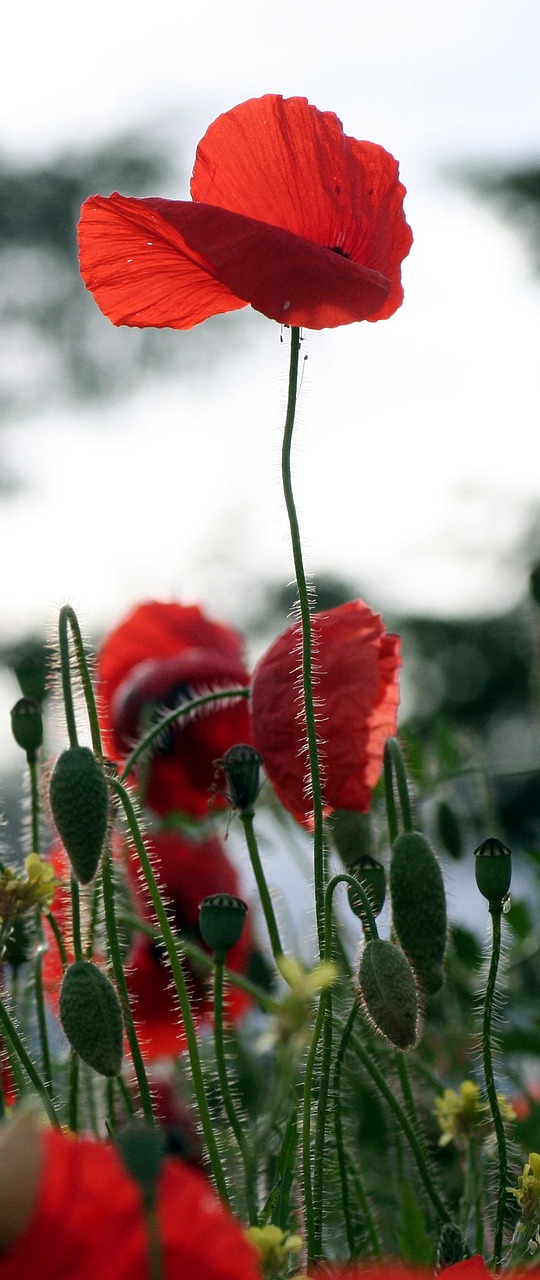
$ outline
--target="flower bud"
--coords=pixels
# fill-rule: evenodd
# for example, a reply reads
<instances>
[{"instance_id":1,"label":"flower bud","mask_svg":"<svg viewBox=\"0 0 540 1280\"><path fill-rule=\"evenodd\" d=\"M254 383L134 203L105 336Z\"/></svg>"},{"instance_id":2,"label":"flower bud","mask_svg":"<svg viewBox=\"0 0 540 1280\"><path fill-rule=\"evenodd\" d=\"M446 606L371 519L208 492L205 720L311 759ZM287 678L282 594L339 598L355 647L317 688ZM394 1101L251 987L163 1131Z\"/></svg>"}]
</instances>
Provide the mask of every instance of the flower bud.
<instances>
[{"instance_id":1,"label":"flower bud","mask_svg":"<svg viewBox=\"0 0 540 1280\"><path fill-rule=\"evenodd\" d=\"M437 1273L462 1261L465 1255L465 1250L462 1232L456 1224L448 1222L443 1224L439 1236L437 1250Z\"/></svg>"},{"instance_id":2,"label":"flower bud","mask_svg":"<svg viewBox=\"0 0 540 1280\"><path fill-rule=\"evenodd\" d=\"M11 713L11 723L13 735L17 743L25 752L29 763L35 763L37 752L43 741L43 721L39 703L32 697L21 697L13 707Z\"/></svg>"},{"instance_id":3,"label":"flower bud","mask_svg":"<svg viewBox=\"0 0 540 1280\"><path fill-rule=\"evenodd\" d=\"M489 837L475 851L475 875L478 888L482 895L488 900L490 913L499 912L503 909L503 903L509 892L511 882L512 862L511 850L495 837Z\"/></svg>"},{"instance_id":4,"label":"flower bud","mask_svg":"<svg viewBox=\"0 0 540 1280\"><path fill-rule=\"evenodd\" d=\"M116 1134L115 1143L124 1164L129 1173L139 1184L146 1199L152 1199L165 1152L165 1138L162 1130L144 1121L132 1121Z\"/></svg>"},{"instance_id":5,"label":"flower bud","mask_svg":"<svg viewBox=\"0 0 540 1280\"><path fill-rule=\"evenodd\" d=\"M60 990L59 1009L61 1023L69 1043L86 1064L105 1077L117 1076L120 1071L123 1053L123 1027L121 1009L116 990L104 973L89 961L80 960L74 962L66 969Z\"/></svg>"},{"instance_id":6,"label":"flower bud","mask_svg":"<svg viewBox=\"0 0 540 1280\"><path fill-rule=\"evenodd\" d=\"M260 787L260 769L262 758L255 748L246 744L237 744L228 749L222 758L215 763L224 773L228 789L229 798L232 806L242 812L251 810L257 798Z\"/></svg>"},{"instance_id":7,"label":"flower bud","mask_svg":"<svg viewBox=\"0 0 540 1280\"><path fill-rule=\"evenodd\" d=\"M358 977L359 992L369 1022L383 1037L400 1050L410 1049L417 1043L419 1032L419 1008L417 988L414 973L403 951L391 942L378 938L365 943L361 956Z\"/></svg>"},{"instance_id":8,"label":"flower bud","mask_svg":"<svg viewBox=\"0 0 540 1280\"><path fill-rule=\"evenodd\" d=\"M378 916L384 904L386 891L386 879L385 870L382 864L368 855L365 855L349 866L349 872L362 886L369 900L374 916ZM363 921L366 913L360 896L356 890L349 886L348 891L349 904L353 913Z\"/></svg>"},{"instance_id":9,"label":"flower bud","mask_svg":"<svg viewBox=\"0 0 540 1280\"><path fill-rule=\"evenodd\" d=\"M422 991L432 995L439 990L443 981L443 965L447 936L446 899L443 878L437 858L427 839L420 832L406 832L397 837L393 846L390 874L393 925L399 941L414 970Z\"/></svg>"},{"instance_id":10,"label":"flower bud","mask_svg":"<svg viewBox=\"0 0 540 1280\"><path fill-rule=\"evenodd\" d=\"M246 903L239 898L229 894L222 893L207 897L200 902L199 913L199 928L204 941L214 952L220 955L226 954L240 939L244 926L246 914L248 909Z\"/></svg>"},{"instance_id":11,"label":"flower bud","mask_svg":"<svg viewBox=\"0 0 540 1280\"><path fill-rule=\"evenodd\" d=\"M367 855L372 855L373 843L370 815L354 810L335 809L327 820L334 846L346 868L353 874L352 865Z\"/></svg>"},{"instance_id":12,"label":"flower bud","mask_svg":"<svg viewBox=\"0 0 540 1280\"><path fill-rule=\"evenodd\" d=\"M73 746L64 751L57 760L50 782L50 804L56 827L68 854L75 877L82 884L90 883L97 871L107 832L109 811L109 791L103 768L91 750L83 746Z\"/></svg>"}]
</instances>

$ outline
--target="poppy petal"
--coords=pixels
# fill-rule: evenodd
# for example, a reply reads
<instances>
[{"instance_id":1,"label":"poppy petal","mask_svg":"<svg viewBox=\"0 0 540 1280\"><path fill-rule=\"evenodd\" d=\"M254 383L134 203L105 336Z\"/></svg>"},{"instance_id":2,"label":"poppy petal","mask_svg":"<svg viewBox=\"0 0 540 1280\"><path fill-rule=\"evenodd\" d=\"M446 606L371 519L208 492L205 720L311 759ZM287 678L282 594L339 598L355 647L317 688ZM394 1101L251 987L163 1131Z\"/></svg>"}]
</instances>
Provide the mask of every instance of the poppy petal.
<instances>
[{"instance_id":1,"label":"poppy petal","mask_svg":"<svg viewBox=\"0 0 540 1280\"><path fill-rule=\"evenodd\" d=\"M115 193L109 197L91 196L83 205L78 229L79 265L84 282L105 315L116 325L166 327L188 329L214 315L239 309L247 305L246 300L233 296L227 286L215 278L201 254L189 248L171 222L160 216L159 205L173 202L128 198Z\"/></svg>"},{"instance_id":2,"label":"poppy petal","mask_svg":"<svg viewBox=\"0 0 540 1280\"><path fill-rule=\"evenodd\" d=\"M337 808L368 811L373 786L381 773L385 738L395 733L398 700L399 638L385 634L382 620L361 601L353 601L332 610L312 616L315 686L325 813ZM263 757L264 767L279 798L301 823L312 825L312 807L307 785L306 736L300 694L300 659L301 627L297 623L280 636L256 665L251 684L251 707L255 744Z\"/></svg>"}]
</instances>

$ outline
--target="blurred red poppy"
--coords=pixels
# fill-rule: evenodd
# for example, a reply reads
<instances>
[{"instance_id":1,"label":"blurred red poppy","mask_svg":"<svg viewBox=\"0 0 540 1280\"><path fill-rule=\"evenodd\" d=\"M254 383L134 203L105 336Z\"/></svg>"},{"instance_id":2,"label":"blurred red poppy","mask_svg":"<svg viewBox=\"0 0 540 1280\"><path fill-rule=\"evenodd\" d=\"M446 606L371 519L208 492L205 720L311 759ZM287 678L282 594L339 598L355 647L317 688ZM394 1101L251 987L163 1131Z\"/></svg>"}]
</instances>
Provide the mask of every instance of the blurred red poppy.
<instances>
[{"instance_id":1,"label":"blurred red poppy","mask_svg":"<svg viewBox=\"0 0 540 1280\"><path fill-rule=\"evenodd\" d=\"M399 637L386 634L381 618L359 599L311 617L314 658L314 682L325 812L338 808L368 811L371 793L381 773L385 740L396 733L399 696L398 674L400 665ZM266 772L282 804L303 824L312 825L312 805L309 793L305 724L301 688L301 625L297 623L282 634L257 663L251 682L251 707L255 747L261 752Z\"/></svg>"},{"instance_id":2,"label":"blurred red poppy","mask_svg":"<svg viewBox=\"0 0 540 1280\"><path fill-rule=\"evenodd\" d=\"M331 1266L324 1269L324 1276L329 1280L431 1280L433 1272L414 1267L407 1266L398 1260L390 1259L381 1263L351 1264L343 1266ZM479 1254L443 1268L445 1280L489 1280L490 1274L483 1258ZM519 1280L520 1275L524 1279L529 1273L525 1270L520 1273L512 1272L513 1280ZM317 1267L316 1275L320 1276L320 1269Z\"/></svg>"},{"instance_id":3,"label":"blurred red poppy","mask_svg":"<svg viewBox=\"0 0 540 1280\"><path fill-rule=\"evenodd\" d=\"M151 835L146 841L156 876L165 900L170 903L170 919L178 936L194 942L207 952L198 927L199 905L203 898L215 893L226 893L238 897L240 888L237 873L217 838L198 839L170 831ZM127 961L127 982L143 1054L147 1061L178 1055L186 1048L185 1034L176 996L171 987L171 976L164 947L141 933L137 939ZM211 978L208 970L186 956L183 962L189 988L191 1005L197 1025L211 1024L213 1008ZM241 938L227 955L227 968L245 975L254 949L253 938L248 916ZM236 1021L249 1007L251 1001L244 991L231 985L227 989L227 1012L229 1020ZM154 916L146 888L135 888L141 918L154 922ZM129 864L129 873L136 887L137 880L133 863Z\"/></svg>"},{"instance_id":4,"label":"blurred red poppy","mask_svg":"<svg viewBox=\"0 0 540 1280\"><path fill-rule=\"evenodd\" d=\"M101 705L105 752L118 761L126 757L139 737L159 716L204 692L247 685L249 677L244 660L242 639L233 629L206 616L198 606L150 601L135 608L107 637L99 653L97 663L98 691ZM214 762L233 744L252 741L247 700L209 706L204 713L166 729L142 761L138 776L144 804L159 814L181 811L197 819L207 816L215 773ZM224 803L215 796L212 803Z\"/></svg>"},{"instance_id":5,"label":"blurred red poppy","mask_svg":"<svg viewBox=\"0 0 540 1280\"><path fill-rule=\"evenodd\" d=\"M116 324L187 329L213 315L250 305L271 319L288 325L319 329L367 319L374 321L391 316L402 303L401 263L411 247L412 235L403 213L404 186L399 182L397 161L379 145L348 137L334 113L317 111L305 98L268 95L241 104L214 120L198 147L191 182L191 201L91 196L83 205L79 227L80 270L85 283L103 312Z\"/></svg>"},{"instance_id":6,"label":"blurred red poppy","mask_svg":"<svg viewBox=\"0 0 540 1280\"><path fill-rule=\"evenodd\" d=\"M198 927L199 905L203 898L215 893L240 894L239 877L218 838L183 834L175 830L149 834L145 841L162 895L169 906L169 917L175 934L207 951ZM136 937L125 963L127 985L142 1053L147 1062L181 1054L186 1049L186 1037L177 998L171 984L171 973L164 946L140 931ZM213 1011L211 972L186 956L183 961L194 1019L197 1026L211 1026ZM63 847L58 844L49 855L57 876L65 883L56 892L52 910L64 936L70 957L70 930L69 861ZM138 860L133 850L123 845L116 854L123 862L133 897L134 910L140 919L155 928L155 915L147 888L141 882ZM44 960L43 975L49 1003L57 1014L62 968L52 931L45 921L45 927L49 948ZM246 974L256 949L248 915L241 938L228 954L227 967L240 974ZM229 984L227 988L227 1017L233 1022L238 1020L251 1005L250 998L244 991Z\"/></svg>"},{"instance_id":7,"label":"blurred red poppy","mask_svg":"<svg viewBox=\"0 0 540 1280\"><path fill-rule=\"evenodd\" d=\"M84 1137L53 1131L28 1129L17 1132L18 1144L31 1149L17 1153L15 1175L22 1181L18 1192L24 1201L23 1211L16 1203L15 1187L7 1194L0 1179L0 1240L3 1246L0 1261L0 1280L38 1279L43 1280L147 1280L149 1273L147 1229L143 1212L141 1188L127 1172L115 1147ZM157 1187L158 1214L164 1276L195 1276L203 1280L259 1280L255 1254L240 1227L216 1197L203 1176L174 1158L164 1160ZM0 1151L10 1141L9 1126L0 1131ZM19 1231L12 1240L10 1216L16 1216ZM21 1179L26 1158L32 1176Z\"/></svg>"}]
</instances>

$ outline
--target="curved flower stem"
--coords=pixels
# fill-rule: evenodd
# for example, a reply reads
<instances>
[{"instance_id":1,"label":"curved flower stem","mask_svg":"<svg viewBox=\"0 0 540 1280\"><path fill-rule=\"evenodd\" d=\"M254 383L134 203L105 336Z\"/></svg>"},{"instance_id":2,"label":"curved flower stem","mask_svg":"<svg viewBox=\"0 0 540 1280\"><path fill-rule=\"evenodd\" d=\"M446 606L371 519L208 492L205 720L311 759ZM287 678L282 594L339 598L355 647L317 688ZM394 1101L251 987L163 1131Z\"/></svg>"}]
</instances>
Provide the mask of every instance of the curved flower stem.
<instances>
[{"instance_id":1,"label":"curved flower stem","mask_svg":"<svg viewBox=\"0 0 540 1280\"><path fill-rule=\"evenodd\" d=\"M390 841L392 845L398 833L398 828L394 795L394 776L397 787L404 830L408 832L413 830L412 813L406 771L400 746L396 738L388 738L385 744L384 755L384 771L385 793Z\"/></svg>"},{"instance_id":2,"label":"curved flower stem","mask_svg":"<svg viewBox=\"0 0 540 1280\"><path fill-rule=\"evenodd\" d=\"M138 855L164 941L179 1001L187 1042L194 1088L204 1137L217 1190L222 1200L230 1207L230 1200L211 1121L199 1053L195 1027L184 976L174 937L138 824L134 807L129 793L118 779L110 778L110 784L122 803L133 842Z\"/></svg>"},{"instance_id":3,"label":"curved flower stem","mask_svg":"<svg viewBox=\"0 0 540 1280\"><path fill-rule=\"evenodd\" d=\"M294 326L291 330L290 360L287 407L282 450L282 479L285 502L289 523L298 597L302 634L302 677L303 697L313 810L314 872L314 890L319 951L321 958L324 950L324 907L325 871L322 792L313 686L313 659L309 594L304 567L300 533L293 492L291 473L291 449L298 389L298 376L300 341L300 330Z\"/></svg>"},{"instance_id":4,"label":"curved flower stem","mask_svg":"<svg viewBox=\"0 0 540 1280\"><path fill-rule=\"evenodd\" d=\"M502 1252L504 1219L506 1204L508 1175L506 1141L503 1122L496 1091L493 1068L491 1039L493 1006L501 947L501 909L490 906L490 911L492 918L492 951L484 1004L482 1030L482 1045L483 1065L487 1096L495 1131L497 1145L499 1173L493 1256L491 1265L496 1269L500 1268L502 1260Z\"/></svg>"},{"instance_id":5,"label":"curved flower stem","mask_svg":"<svg viewBox=\"0 0 540 1280\"><path fill-rule=\"evenodd\" d=\"M302 1137L304 1200L308 1257L309 1262L317 1262L321 1253L324 1204L324 1155L332 1040L331 1002L329 990L326 986L321 991L305 1067L302 1125ZM362 898L368 924L372 937L377 938L377 930L370 902L361 884L348 873L343 872L334 876L326 887L324 899L324 939L323 962L330 962L332 952L332 901L335 888L342 882L349 883ZM317 1118L313 1178L312 1171L311 1136L312 1102L314 1091L314 1078L319 1042L324 1025L325 1035L319 1080L319 1092L317 1100Z\"/></svg>"},{"instance_id":6,"label":"curved flower stem","mask_svg":"<svg viewBox=\"0 0 540 1280\"><path fill-rule=\"evenodd\" d=\"M86 705L90 728L93 748L98 758L102 760L101 738L95 697L93 689L89 666L77 617L72 607L66 604L60 611L59 620L59 641L62 687L67 726L71 746L78 745L70 671L69 632L71 633L77 663Z\"/></svg>"},{"instance_id":7,"label":"curved flower stem","mask_svg":"<svg viewBox=\"0 0 540 1280\"><path fill-rule=\"evenodd\" d=\"M122 1014L138 1085L143 1113L146 1118L153 1122L152 1103L148 1081L131 1011L127 985L123 967L114 908L114 893L110 852L103 858L102 871L103 895L107 936L113 971L122 1010Z\"/></svg>"},{"instance_id":8,"label":"curved flower stem","mask_svg":"<svg viewBox=\"0 0 540 1280\"><path fill-rule=\"evenodd\" d=\"M35 913L36 934L39 940L34 963L34 989L42 1063L45 1085L52 1098L52 1071L43 990L42 972L43 960L47 947L44 937L41 911L38 907ZM40 850L40 806L37 761L27 756L30 784L31 818L31 851L39 856Z\"/></svg>"},{"instance_id":9,"label":"curved flower stem","mask_svg":"<svg viewBox=\"0 0 540 1280\"><path fill-rule=\"evenodd\" d=\"M402 1106L371 1055L358 1038L354 1037L352 1041L355 1052L373 1081L392 1111L408 1142L425 1190L436 1212L442 1223L452 1221L451 1215L435 1187L422 1146L419 1142L415 1130Z\"/></svg>"},{"instance_id":10,"label":"curved flower stem","mask_svg":"<svg viewBox=\"0 0 540 1280\"><path fill-rule=\"evenodd\" d=\"M344 1060L359 1009L356 1001L352 1006L344 1029L335 1059L332 1088L334 1116L334 1125L341 1192L341 1201L343 1208L348 1245L351 1257L355 1257L357 1253L357 1246L351 1212L347 1168L347 1159L344 1145L340 1103L341 1093L341 1079ZM355 1188L363 1215L365 1231L374 1257L381 1260L383 1253L382 1248L366 1190L358 1168L354 1168Z\"/></svg>"},{"instance_id":11,"label":"curved flower stem","mask_svg":"<svg viewBox=\"0 0 540 1280\"><path fill-rule=\"evenodd\" d=\"M0 1000L0 1023L4 1036L8 1040L30 1081L40 1098L53 1126L59 1126L60 1122L48 1092L30 1058L22 1041L2 1000Z\"/></svg>"},{"instance_id":12,"label":"curved flower stem","mask_svg":"<svg viewBox=\"0 0 540 1280\"><path fill-rule=\"evenodd\" d=\"M78 1133L79 1108L78 1104L79 1100L80 1063L78 1055L72 1048L70 1056L68 1096L68 1128L73 1133Z\"/></svg>"},{"instance_id":13,"label":"curved flower stem","mask_svg":"<svg viewBox=\"0 0 540 1280\"><path fill-rule=\"evenodd\" d=\"M48 911L45 914L47 920L53 933L63 969L65 969L68 963L68 958L61 930L55 917L52 912Z\"/></svg>"},{"instance_id":14,"label":"curved flower stem","mask_svg":"<svg viewBox=\"0 0 540 1280\"><path fill-rule=\"evenodd\" d=\"M125 781L139 759L152 745L155 740L159 738L165 729L183 718L191 716L202 708L216 702L227 700L247 699L249 695L249 688L243 686L226 690L217 690L196 698L169 712L157 721L136 746L124 763L120 776L120 781Z\"/></svg>"},{"instance_id":15,"label":"curved flower stem","mask_svg":"<svg viewBox=\"0 0 540 1280\"><path fill-rule=\"evenodd\" d=\"M276 960L283 954L283 948L280 937L273 906L259 852L253 824L253 809L243 809L239 815L243 826L248 850L267 927L273 955Z\"/></svg>"},{"instance_id":16,"label":"curved flower stem","mask_svg":"<svg viewBox=\"0 0 540 1280\"><path fill-rule=\"evenodd\" d=\"M257 1212L256 1189L253 1164L244 1132L236 1112L228 1077L225 1049L224 1026L224 956L219 953L214 953L214 1041L217 1071L226 1116L237 1143L243 1163L245 1175L246 1199L249 1223L253 1226L257 1221Z\"/></svg>"}]
</instances>

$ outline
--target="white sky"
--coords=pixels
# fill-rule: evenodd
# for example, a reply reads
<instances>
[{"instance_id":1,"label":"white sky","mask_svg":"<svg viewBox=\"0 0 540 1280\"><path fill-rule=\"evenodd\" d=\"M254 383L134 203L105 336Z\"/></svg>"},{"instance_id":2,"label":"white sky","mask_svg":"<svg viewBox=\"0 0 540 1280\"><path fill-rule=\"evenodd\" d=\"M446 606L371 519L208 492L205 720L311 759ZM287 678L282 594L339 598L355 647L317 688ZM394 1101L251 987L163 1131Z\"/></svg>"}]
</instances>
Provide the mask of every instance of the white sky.
<instances>
[{"instance_id":1,"label":"white sky","mask_svg":"<svg viewBox=\"0 0 540 1280\"><path fill-rule=\"evenodd\" d=\"M0 70L0 149L12 159L47 159L61 148L108 138L129 125L166 126L179 140L179 168L190 166L198 140L217 113L265 91L306 95L317 107L337 112L348 134L381 143L399 159L415 243L404 269L405 304L391 321L308 335L295 458L296 491L309 568L353 575L375 606L451 612L497 610L519 599L525 575L514 550L540 499L538 440L540 283L533 283L522 243L488 210L446 179L445 170L463 160L516 162L540 155L539 0L456 0L445 6L429 0L265 0L163 1L159 7L98 0L84 9L34 0L30 7L12 4L2 18L4 62ZM249 348L234 340L229 357L196 381L161 380L124 401L17 424L4 434L13 465L30 483L22 497L0 506L0 544L4 549L0 591L0 640L51 622L60 603L72 601L90 631L113 625L130 605L144 596L202 597L214 611L224 610L240 579L291 579L291 563L278 469L288 355L275 324L256 316Z\"/></svg>"}]
</instances>

